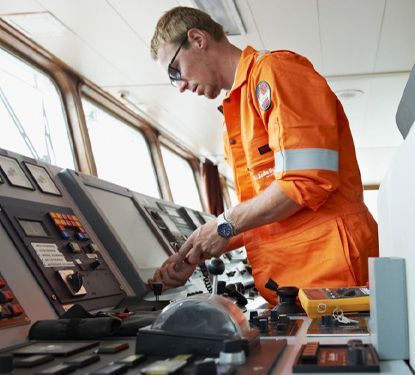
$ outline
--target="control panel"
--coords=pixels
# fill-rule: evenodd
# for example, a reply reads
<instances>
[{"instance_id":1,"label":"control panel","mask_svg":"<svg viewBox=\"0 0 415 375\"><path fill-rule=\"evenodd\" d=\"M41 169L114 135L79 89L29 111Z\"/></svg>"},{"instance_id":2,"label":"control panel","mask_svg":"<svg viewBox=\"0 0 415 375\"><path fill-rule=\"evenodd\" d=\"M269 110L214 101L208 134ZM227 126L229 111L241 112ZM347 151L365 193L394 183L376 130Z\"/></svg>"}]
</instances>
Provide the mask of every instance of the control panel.
<instances>
[{"instance_id":1,"label":"control panel","mask_svg":"<svg viewBox=\"0 0 415 375\"><path fill-rule=\"evenodd\" d=\"M179 248L194 231L214 216L131 191L126 188L74 171L66 170L0 149L0 373L29 374L146 374L159 373L194 374L198 373L235 374L266 374L338 371L358 372L375 371L410 374L405 362L392 361L390 370L384 371L371 342L365 317L324 315L314 321L302 312L286 313L283 309L247 311L243 307L247 299L258 297L248 265L243 262L246 256L243 248L222 256L224 267L213 272L210 260L198 267L186 286L162 294L163 301L157 301L146 281L162 263ZM276 292L281 299L280 307L287 307L291 293L290 287L277 288ZM335 290L345 301L348 291ZM216 295L208 294L213 283ZM78 340L87 332L93 336ZM93 329L95 323L101 329Z\"/></svg>"},{"instance_id":2,"label":"control panel","mask_svg":"<svg viewBox=\"0 0 415 375\"><path fill-rule=\"evenodd\" d=\"M33 159L4 150L0 150L0 250L1 254L0 269L0 348L10 345L17 345L27 341L28 333L33 323L41 319L56 319L61 316L74 305L79 305L86 311L93 311L111 309L128 296L133 296L132 289L114 263L103 245L64 187L55 176L61 169Z\"/></svg>"},{"instance_id":3,"label":"control panel","mask_svg":"<svg viewBox=\"0 0 415 375\"><path fill-rule=\"evenodd\" d=\"M28 206L27 201L4 197L0 205L1 209L0 216L1 222L10 237L35 276L59 315L63 313L75 303L80 303L88 310L92 310L106 306L114 306L126 295L117 279L112 275L106 262L101 255L100 245L92 241L88 232L70 207L49 205L44 203L31 202Z\"/></svg>"},{"instance_id":4,"label":"control panel","mask_svg":"<svg viewBox=\"0 0 415 375\"><path fill-rule=\"evenodd\" d=\"M193 231L208 221L214 219L214 215L201 212L169 202L132 191L124 187L78 172L67 169L59 172L57 176L62 182L73 198L111 255L118 267L123 270L123 274L138 296L153 299L153 293L147 289L147 281L168 257L178 251ZM227 269L219 279L232 286L238 293L247 294L255 289L252 276L242 262L247 257L243 255L244 250L235 250L222 257ZM165 299L179 299L196 293L211 292L211 281L206 266L202 263L184 287L177 288L161 295ZM250 298L256 298L258 294L252 294Z\"/></svg>"},{"instance_id":5,"label":"control panel","mask_svg":"<svg viewBox=\"0 0 415 375\"><path fill-rule=\"evenodd\" d=\"M30 319L29 319L17 298L1 273L0 274L0 329L13 326L17 326L30 323Z\"/></svg>"}]
</instances>

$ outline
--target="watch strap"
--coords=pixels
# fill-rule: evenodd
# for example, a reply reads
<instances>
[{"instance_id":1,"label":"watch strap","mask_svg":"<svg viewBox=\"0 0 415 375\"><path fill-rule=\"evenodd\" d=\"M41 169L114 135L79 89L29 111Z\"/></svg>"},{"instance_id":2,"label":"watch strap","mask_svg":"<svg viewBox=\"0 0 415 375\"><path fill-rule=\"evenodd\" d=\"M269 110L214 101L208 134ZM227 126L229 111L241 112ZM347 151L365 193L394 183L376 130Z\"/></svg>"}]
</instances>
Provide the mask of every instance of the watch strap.
<instances>
[{"instance_id":1,"label":"watch strap","mask_svg":"<svg viewBox=\"0 0 415 375\"><path fill-rule=\"evenodd\" d=\"M232 219L230 215L228 210L225 210L223 214L224 215L224 219L230 224L232 228L232 232L234 236L239 235L241 233L237 228L234 221Z\"/></svg>"}]
</instances>

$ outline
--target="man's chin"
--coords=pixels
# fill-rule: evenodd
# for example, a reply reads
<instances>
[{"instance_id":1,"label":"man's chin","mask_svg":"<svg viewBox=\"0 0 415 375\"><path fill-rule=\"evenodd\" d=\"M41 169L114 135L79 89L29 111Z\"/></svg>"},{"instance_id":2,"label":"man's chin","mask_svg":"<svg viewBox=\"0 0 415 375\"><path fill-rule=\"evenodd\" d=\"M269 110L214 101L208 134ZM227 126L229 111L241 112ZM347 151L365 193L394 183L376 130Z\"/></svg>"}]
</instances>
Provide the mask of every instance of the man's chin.
<instances>
[{"instance_id":1,"label":"man's chin","mask_svg":"<svg viewBox=\"0 0 415 375\"><path fill-rule=\"evenodd\" d=\"M205 97L209 99L215 99L219 96L220 92L220 90L207 90L204 94Z\"/></svg>"}]
</instances>

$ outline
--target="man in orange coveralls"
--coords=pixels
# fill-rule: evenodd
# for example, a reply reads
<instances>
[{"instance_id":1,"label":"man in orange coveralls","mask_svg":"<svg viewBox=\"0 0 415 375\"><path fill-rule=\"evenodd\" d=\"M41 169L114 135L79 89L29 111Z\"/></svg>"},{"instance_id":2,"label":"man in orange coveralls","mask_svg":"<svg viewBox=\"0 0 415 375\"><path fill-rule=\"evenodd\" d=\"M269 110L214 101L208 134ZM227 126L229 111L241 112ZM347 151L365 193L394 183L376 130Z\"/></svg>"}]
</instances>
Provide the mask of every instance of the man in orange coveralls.
<instances>
[{"instance_id":1,"label":"man in orange coveralls","mask_svg":"<svg viewBox=\"0 0 415 375\"><path fill-rule=\"evenodd\" d=\"M307 59L290 51L257 51L249 46L242 51L228 41L221 26L200 10L178 6L164 14L159 20L151 44L152 56L168 74L172 84L182 92L188 90L211 99L216 98L223 88L227 92L220 109L224 114L223 136L225 147L225 158L234 171L235 186L240 203L199 228L189 238L179 251L168 259L148 282L164 280L164 289L183 285L201 260L218 257L223 253L242 244L241 236L251 265L256 286L264 298L273 306L277 303L276 293L265 288L266 279L271 278L281 286L312 287L349 287L363 285L368 281L368 257L378 256L377 224L363 202L363 190L353 142L347 118L338 99Z\"/></svg>"}]
</instances>

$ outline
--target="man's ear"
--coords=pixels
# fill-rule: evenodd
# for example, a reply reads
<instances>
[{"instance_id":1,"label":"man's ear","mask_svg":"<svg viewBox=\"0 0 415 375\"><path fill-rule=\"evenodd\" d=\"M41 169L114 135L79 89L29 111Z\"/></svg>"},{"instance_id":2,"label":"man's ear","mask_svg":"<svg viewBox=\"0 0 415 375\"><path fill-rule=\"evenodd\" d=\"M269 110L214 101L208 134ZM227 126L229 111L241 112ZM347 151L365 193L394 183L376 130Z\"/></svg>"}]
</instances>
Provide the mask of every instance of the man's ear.
<instances>
[{"instance_id":1,"label":"man's ear","mask_svg":"<svg viewBox=\"0 0 415 375\"><path fill-rule=\"evenodd\" d=\"M198 48L203 50L207 48L207 37L206 32L203 31L195 28L193 28L188 31L188 38L190 45L194 45Z\"/></svg>"}]
</instances>

